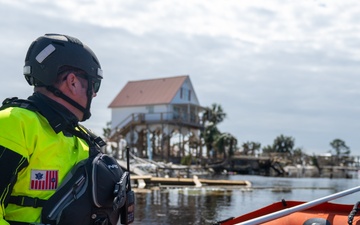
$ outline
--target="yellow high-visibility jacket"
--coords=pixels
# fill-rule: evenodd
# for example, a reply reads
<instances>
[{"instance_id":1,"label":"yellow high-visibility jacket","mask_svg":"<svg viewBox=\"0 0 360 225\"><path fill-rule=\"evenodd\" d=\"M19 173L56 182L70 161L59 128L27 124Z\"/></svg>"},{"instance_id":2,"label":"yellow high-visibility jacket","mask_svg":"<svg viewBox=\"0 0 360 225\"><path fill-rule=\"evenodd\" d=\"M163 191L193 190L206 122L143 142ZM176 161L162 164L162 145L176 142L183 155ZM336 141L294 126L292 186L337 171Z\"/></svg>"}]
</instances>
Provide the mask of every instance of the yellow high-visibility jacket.
<instances>
[{"instance_id":1,"label":"yellow high-visibility jacket","mask_svg":"<svg viewBox=\"0 0 360 225\"><path fill-rule=\"evenodd\" d=\"M56 189L62 182L66 175L76 163L88 157L89 147L85 141L75 136L67 134L62 131L56 133L46 118L38 112L18 107L10 107L0 111L0 201L1 205L0 210L0 225L5 225L10 224L6 221L29 222L40 222L40 218L42 207L26 207L10 203L5 206L7 196L25 196L47 200L55 193ZM13 178L18 178L12 188L11 181Z\"/></svg>"}]
</instances>

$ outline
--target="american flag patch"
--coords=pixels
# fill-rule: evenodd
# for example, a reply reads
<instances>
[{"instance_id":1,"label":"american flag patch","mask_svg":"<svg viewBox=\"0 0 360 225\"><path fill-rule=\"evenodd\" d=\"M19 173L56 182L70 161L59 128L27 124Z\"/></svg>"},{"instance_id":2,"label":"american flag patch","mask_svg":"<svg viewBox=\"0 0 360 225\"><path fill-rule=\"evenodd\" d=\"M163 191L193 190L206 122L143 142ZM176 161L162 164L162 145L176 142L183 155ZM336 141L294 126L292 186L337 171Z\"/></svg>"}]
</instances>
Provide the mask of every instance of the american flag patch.
<instances>
[{"instance_id":1,"label":"american flag patch","mask_svg":"<svg viewBox=\"0 0 360 225\"><path fill-rule=\"evenodd\" d=\"M58 170L32 170L31 173L31 180L30 189L35 190L54 190L57 188L58 184Z\"/></svg>"}]
</instances>

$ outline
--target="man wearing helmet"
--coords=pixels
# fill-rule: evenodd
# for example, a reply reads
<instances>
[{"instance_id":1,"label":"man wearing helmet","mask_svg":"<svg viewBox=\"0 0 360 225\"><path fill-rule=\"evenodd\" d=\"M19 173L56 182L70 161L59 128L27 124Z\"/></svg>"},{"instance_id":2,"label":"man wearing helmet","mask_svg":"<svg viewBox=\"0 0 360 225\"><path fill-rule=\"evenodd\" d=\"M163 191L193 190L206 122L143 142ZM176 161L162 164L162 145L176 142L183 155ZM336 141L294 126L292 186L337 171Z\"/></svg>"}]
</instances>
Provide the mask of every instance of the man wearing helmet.
<instances>
[{"instance_id":1,"label":"man wearing helmet","mask_svg":"<svg viewBox=\"0 0 360 225\"><path fill-rule=\"evenodd\" d=\"M96 93L99 89L102 77L102 71L97 58L90 48L83 44L77 39L69 36L54 34L47 34L33 42L29 49L25 59L24 74L26 79L30 85L34 85L36 87L45 87L51 92L61 99L65 101L83 112L82 122L90 117L90 110L91 100L94 91ZM72 98L58 91L54 85L56 83L61 85L61 77L59 80L59 75L64 75L64 72L75 72L72 74L87 79L88 83L87 92L87 102L86 106L82 106Z\"/></svg>"},{"instance_id":2,"label":"man wearing helmet","mask_svg":"<svg viewBox=\"0 0 360 225\"><path fill-rule=\"evenodd\" d=\"M34 94L25 100L14 98L4 100L0 113L0 225L11 224L19 225L26 224L40 224L42 206L55 192L73 166L89 156L89 148L97 142L77 122L86 120L91 116L90 111L91 101L99 89L102 77L101 67L94 53L85 45L75 38L66 35L52 34L47 34L40 37L31 44L25 59L24 74L28 83L34 87Z\"/></svg>"}]
</instances>

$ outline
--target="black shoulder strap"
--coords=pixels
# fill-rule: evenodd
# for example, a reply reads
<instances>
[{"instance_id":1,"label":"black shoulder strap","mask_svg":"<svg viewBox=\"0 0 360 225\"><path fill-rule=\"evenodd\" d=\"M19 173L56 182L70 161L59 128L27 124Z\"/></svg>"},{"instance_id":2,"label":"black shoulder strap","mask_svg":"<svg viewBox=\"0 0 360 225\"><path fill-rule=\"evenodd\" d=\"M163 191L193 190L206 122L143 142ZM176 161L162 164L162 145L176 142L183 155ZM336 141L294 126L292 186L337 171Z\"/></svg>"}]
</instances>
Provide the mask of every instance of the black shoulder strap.
<instances>
[{"instance_id":1,"label":"black shoulder strap","mask_svg":"<svg viewBox=\"0 0 360 225\"><path fill-rule=\"evenodd\" d=\"M15 204L21 206L31 207L35 208L39 207L43 207L43 206L47 200L40 199L35 197L36 198L25 196L10 196L9 202L13 204Z\"/></svg>"},{"instance_id":2,"label":"black shoulder strap","mask_svg":"<svg viewBox=\"0 0 360 225\"><path fill-rule=\"evenodd\" d=\"M17 97L13 97L11 98L6 98L3 102L1 108L0 106L0 110L2 110L9 107L18 107L30 110L36 112L38 112L44 116L48 121L50 125L54 130L57 134L58 133L62 130L64 125L63 124L61 119L46 107L41 105L37 105L36 103L29 99L18 99Z\"/></svg>"},{"instance_id":3,"label":"black shoulder strap","mask_svg":"<svg viewBox=\"0 0 360 225\"><path fill-rule=\"evenodd\" d=\"M34 111L37 111L41 113L45 113L46 117L50 124L57 133L62 130L61 125L62 124L60 120L57 116L50 112L46 111L46 107L38 106L29 99L18 99L16 96L11 98L6 98L3 102L0 110L4 109L8 107L19 107ZM100 151L101 147L105 146L106 144L101 138L93 133L82 125L78 124L78 129L75 129L75 127L66 127L66 131L80 138L85 140L88 144L90 148L90 155L95 154L95 155ZM95 149L91 148L94 147Z\"/></svg>"},{"instance_id":4,"label":"black shoulder strap","mask_svg":"<svg viewBox=\"0 0 360 225\"><path fill-rule=\"evenodd\" d=\"M37 107L29 100L25 99L20 99L17 97L13 97L11 98L6 98L2 103L2 107L1 105L0 110L2 110L9 107L19 107L27 109L34 111L38 111Z\"/></svg>"},{"instance_id":5,"label":"black shoulder strap","mask_svg":"<svg viewBox=\"0 0 360 225\"><path fill-rule=\"evenodd\" d=\"M72 134L86 141L89 147L89 157L95 156L99 153L101 152L101 147L105 146L107 144L98 136L97 136L83 126L79 124L78 123L77 130L74 126L74 128L70 128L68 127L67 131Z\"/></svg>"}]
</instances>

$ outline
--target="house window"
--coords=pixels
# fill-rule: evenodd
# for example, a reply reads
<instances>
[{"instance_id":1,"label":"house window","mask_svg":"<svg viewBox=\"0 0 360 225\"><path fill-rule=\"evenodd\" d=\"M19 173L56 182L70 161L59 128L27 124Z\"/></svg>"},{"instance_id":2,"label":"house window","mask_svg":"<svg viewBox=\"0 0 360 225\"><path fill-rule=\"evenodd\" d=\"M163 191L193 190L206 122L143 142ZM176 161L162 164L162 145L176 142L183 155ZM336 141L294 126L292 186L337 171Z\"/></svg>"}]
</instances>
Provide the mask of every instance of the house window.
<instances>
[{"instance_id":1,"label":"house window","mask_svg":"<svg viewBox=\"0 0 360 225\"><path fill-rule=\"evenodd\" d=\"M180 98L186 100L191 101L191 90L186 89L184 88L180 88Z\"/></svg>"}]
</instances>

